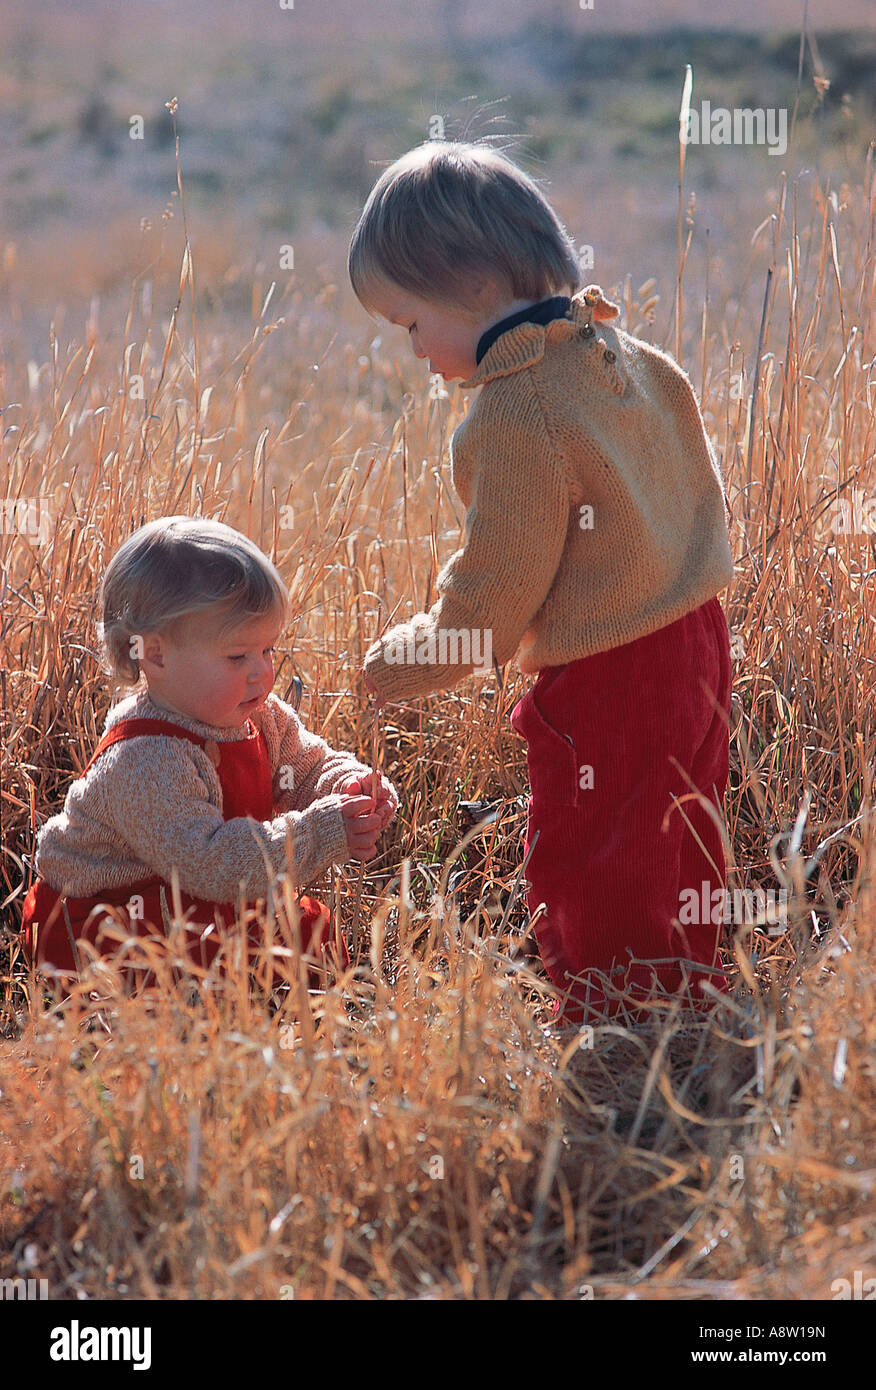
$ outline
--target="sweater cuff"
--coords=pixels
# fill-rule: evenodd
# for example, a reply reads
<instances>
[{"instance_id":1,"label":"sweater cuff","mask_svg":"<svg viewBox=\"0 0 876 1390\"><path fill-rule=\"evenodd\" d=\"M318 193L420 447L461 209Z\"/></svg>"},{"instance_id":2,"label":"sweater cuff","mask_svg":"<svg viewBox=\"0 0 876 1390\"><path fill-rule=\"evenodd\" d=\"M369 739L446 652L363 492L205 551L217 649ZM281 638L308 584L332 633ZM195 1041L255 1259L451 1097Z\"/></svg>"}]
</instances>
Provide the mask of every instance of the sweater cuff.
<instances>
[{"instance_id":1,"label":"sweater cuff","mask_svg":"<svg viewBox=\"0 0 876 1390\"><path fill-rule=\"evenodd\" d=\"M405 700L429 692L420 690L416 685L416 674L422 676L423 668L386 663L382 648L379 647L367 653L364 662L364 671L382 699L389 702Z\"/></svg>"},{"instance_id":2,"label":"sweater cuff","mask_svg":"<svg viewBox=\"0 0 876 1390\"><path fill-rule=\"evenodd\" d=\"M370 773L373 769L356 759L350 759L349 763L344 767L343 771L334 773L331 779L331 792L336 796L341 795L341 784L351 778L360 778ZM321 795L329 795L328 790Z\"/></svg>"},{"instance_id":3,"label":"sweater cuff","mask_svg":"<svg viewBox=\"0 0 876 1390\"><path fill-rule=\"evenodd\" d=\"M398 700L451 689L467 676L476 672L483 677L492 673L492 631L480 631L473 641L471 630L446 627L435 622L434 614L418 614L411 620L393 628L367 650L363 664L366 675L384 700Z\"/></svg>"},{"instance_id":4,"label":"sweater cuff","mask_svg":"<svg viewBox=\"0 0 876 1390\"><path fill-rule=\"evenodd\" d=\"M313 802L302 814L303 822L299 820L297 836L293 825L293 834L297 842L293 876L301 887L319 876L332 865L344 863L350 856L346 832L346 823L343 817L339 795L333 794Z\"/></svg>"}]
</instances>

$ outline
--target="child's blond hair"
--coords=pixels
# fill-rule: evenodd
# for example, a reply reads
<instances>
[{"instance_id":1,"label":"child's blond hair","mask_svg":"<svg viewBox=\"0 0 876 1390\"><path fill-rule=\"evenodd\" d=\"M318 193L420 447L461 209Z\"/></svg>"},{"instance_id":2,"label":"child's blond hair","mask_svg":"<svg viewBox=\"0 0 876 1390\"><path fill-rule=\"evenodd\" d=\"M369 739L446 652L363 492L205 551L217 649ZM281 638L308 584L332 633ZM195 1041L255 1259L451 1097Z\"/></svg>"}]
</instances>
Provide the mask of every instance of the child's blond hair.
<instances>
[{"instance_id":1,"label":"child's blond hair","mask_svg":"<svg viewBox=\"0 0 876 1390\"><path fill-rule=\"evenodd\" d=\"M355 294L369 313L374 307L373 295L388 284L472 318L472 282L485 274L499 283L498 303L503 297L536 301L568 290L573 294L580 286L580 261L574 243L534 181L501 152L484 144L429 140L402 156L385 170L370 193L353 234L348 257L348 271Z\"/></svg>"},{"instance_id":2,"label":"child's blond hair","mask_svg":"<svg viewBox=\"0 0 876 1390\"><path fill-rule=\"evenodd\" d=\"M108 565L100 590L100 618L97 629L104 669L122 685L136 685L141 677L134 638L159 631L182 643L197 632L198 638L218 639L246 621L273 611L284 621L289 600L288 591L274 565L249 538L219 521L181 516L161 517L142 526L125 540Z\"/></svg>"}]
</instances>

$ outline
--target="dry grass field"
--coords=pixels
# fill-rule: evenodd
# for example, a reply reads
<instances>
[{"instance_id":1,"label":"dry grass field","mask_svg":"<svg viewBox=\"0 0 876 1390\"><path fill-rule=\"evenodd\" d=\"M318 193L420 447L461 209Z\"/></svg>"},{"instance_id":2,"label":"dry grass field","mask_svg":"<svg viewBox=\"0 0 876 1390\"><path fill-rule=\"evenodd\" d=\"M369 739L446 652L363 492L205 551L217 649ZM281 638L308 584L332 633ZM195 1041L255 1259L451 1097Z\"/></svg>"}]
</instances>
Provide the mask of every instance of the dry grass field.
<instances>
[{"instance_id":1,"label":"dry grass field","mask_svg":"<svg viewBox=\"0 0 876 1390\"><path fill-rule=\"evenodd\" d=\"M724 263L711 264L693 214L681 226L700 256L694 279L684 264L680 357L695 381L728 485L737 576L723 597L735 643L730 785L725 804L730 888L788 891L787 918L727 933L724 950L734 994L702 1020L659 1000L647 1024L598 1021L589 1034L550 1026L551 987L532 948L520 876L527 787L525 749L507 718L527 684L516 670L372 715L359 674L363 652L387 619L430 606L437 571L457 545L462 515L447 474L447 440L469 404L457 387L435 400L401 330L369 322L344 281L344 229L301 227L292 273L254 262L237 220L187 204L185 140L165 150L177 197L127 248L129 279L98 287L113 246L80 237L69 273L80 288L39 349L29 327L44 271L57 293L57 265L19 229L0 243L0 306L6 328L0 370L3 816L0 905L0 1278L46 1277L52 1299L834 1299L839 1283L876 1274L876 932L874 778L876 767L876 552L869 504L876 503L874 150L864 139L847 151L841 174L773 172L768 208L755 223L733 208ZM308 992L301 960L287 951L288 990L268 994L264 961L248 976L229 938L225 979L182 965L171 941L143 946L160 984L150 995L128 996L109 965L94 961L66 1002L27 972L16 937L35 834L90 756L114 696L96 659L95 594L102 567L132 529L152 517L182 512L218 518L248 533L275 562L295 595L295 617L279 648L276 692L285 697L300 674L306 725L380 767L398 786L402 805L361 888L352 862L323 882L356 946L352 967L324 992ZM622 326L675 350L673 243L649 266L648 227L640 228L639 275L593 276L623 302ZM496 814L474 828L465 804L488 801ZM667 199L676 195L677 165L662 169Z\"/></svg>"}]
</instances>

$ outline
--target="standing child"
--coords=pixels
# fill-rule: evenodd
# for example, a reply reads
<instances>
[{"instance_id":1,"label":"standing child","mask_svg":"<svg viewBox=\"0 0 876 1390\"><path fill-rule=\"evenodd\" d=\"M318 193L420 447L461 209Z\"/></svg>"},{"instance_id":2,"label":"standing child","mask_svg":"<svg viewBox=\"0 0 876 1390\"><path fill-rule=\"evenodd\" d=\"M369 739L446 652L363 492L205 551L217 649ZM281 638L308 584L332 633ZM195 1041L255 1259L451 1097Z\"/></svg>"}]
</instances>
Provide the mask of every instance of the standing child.
<instances>
[{"instance_id":1,"label":"standing child","mask_svg":"<svg viewBox=\"0 0 876 1390\"><path fill-rule=\"evenodd\" d=\"M351 240L348 273L363 306L409 331L416 356L429 360L430 371L482 392L450 441L452 481L466 509L463 544L437 576L438 599L431 610L391 629L365 654L365 684L387 701L449 688L476 667L456 657L490 646L498 666L515 657L520 671L539 676L511 713L511 724L527 741L531 790L526 847L539 835L528 868L530 910L546 905L535 932L546 968L566 1001L563 1020L581 1023L592 1008L617 1012L620 990L640 1005L656 983L673 992L688 979L692 1003L705 1002L701 981L727 988L717 960L725 881L720 815L729 762L730 656L728 627L717 595L734 577L723 485L690 381L668 354L609 325L619 310L592 284L579 292L579 262L569 236L534 182L499 152L477 145L430 141L390 165L373 188ZM692 890L707 911L691 909Z\"/></svg>"},{"instance_id":2,"label":"standing child","mask_svg":"<svg viewBox=\"0 0 876 1390\"><path fill-rule=\"evenodd\" d=\"M275 567L247 537L219 522L174 515L145 524L125 541L108 566L101 589L99 634L109 670L121 684L143 686L110 709L95 754L68 791L64 811L48 819L37 834L36 880L24 901L23 928L26 953L34 963L71 971L83 964L77 940L99 943L105 914L93 911L101 903L127 909L136 934L164 933L163 901L172 912L171 872L177 868L183 912L192 909L186 931L188 955L207 966L219 950L213 915L222 928L234 924L241 890L248 906L287 870L295 888L306 884L334 863L373 857L377 839L399 804L392 783L306 730L294 709L273 693L273 647L285 625L289 594ZM315 954L329 945L333 924L322 902L300 897L302 950ZM254 923L248 952L253 955L262 935ZM118 944L105 935L100 954L110 954Z\"/></svg>"}]
</instances>

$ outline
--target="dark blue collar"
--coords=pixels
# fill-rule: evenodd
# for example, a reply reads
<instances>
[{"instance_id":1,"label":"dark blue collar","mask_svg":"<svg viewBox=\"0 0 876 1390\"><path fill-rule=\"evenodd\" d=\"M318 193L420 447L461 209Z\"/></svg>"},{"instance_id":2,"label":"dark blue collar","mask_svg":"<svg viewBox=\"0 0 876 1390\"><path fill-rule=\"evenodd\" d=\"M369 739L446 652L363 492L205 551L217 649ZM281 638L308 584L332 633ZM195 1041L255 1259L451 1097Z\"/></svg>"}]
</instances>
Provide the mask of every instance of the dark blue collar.
<instances>
[{"instance_id":1,"label":"dark blue collar","mask_svg":"<svg viewBox=\"0 0 876 1390\"><path fill-rule=\"evenodd\" d=\"M504 318L485 331L478 341L476 352L476 365L478 365L494 342L505 332L523 322L546 324L557 318L568 316L571 306L571 298L567 296L555 296L543 300L536 304L525 308Z\"/></svg>"}]
</instances>

